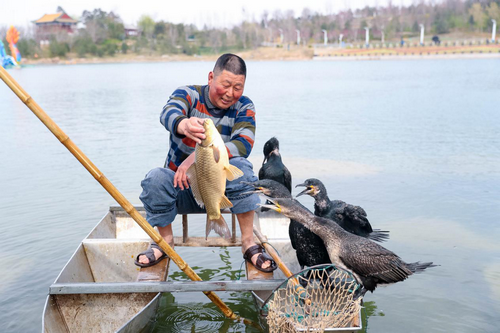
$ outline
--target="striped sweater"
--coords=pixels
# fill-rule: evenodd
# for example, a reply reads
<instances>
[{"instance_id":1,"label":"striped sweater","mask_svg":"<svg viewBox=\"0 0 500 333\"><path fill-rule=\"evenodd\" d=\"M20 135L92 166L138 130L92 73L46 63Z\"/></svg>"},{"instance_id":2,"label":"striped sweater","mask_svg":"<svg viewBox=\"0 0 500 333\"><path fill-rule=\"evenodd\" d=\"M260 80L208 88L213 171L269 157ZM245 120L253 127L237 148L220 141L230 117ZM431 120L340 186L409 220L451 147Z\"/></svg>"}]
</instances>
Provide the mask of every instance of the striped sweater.
<instances>
[{"instance_id":1,"label":"striped sweater","mask_svg":"<svg viewBox=\"0 0 500 333\"><path fill-rule=\"evenodd\" d=\"M175 172L179 166L195 149L195 141L177 133L177 127L181 120L191 117L208 118L212 119L222 138L225 143L230 158L238 156L244 157L248 157L254 144L256 123L255 122L255 109L252 101L248 98L243 96L232 106L228 109L224 110L219 109L212 104L208 97L208 85L201 86L195 85L190 86L184 86L175 90L161 112L160 121L170 133L170 146L165 165Z\"/></svg>"}]
</instances>

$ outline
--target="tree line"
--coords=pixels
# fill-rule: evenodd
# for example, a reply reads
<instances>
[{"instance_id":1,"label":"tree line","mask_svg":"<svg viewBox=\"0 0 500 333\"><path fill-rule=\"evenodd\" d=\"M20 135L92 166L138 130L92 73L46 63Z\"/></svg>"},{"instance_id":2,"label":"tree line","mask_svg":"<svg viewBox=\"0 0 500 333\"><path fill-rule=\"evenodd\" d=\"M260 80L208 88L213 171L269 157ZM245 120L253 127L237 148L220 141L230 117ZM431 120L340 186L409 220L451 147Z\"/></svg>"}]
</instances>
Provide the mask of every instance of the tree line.
<instances>
[{"instance_id":1,"label":"tree line","mask_svg":"<svg viewBox=\"0 0 500 333\"><path fill-rule=\"evenodd\" d=\"M94 56L100 57L131 53L145 55L183 54L188 55L199 55L238 51L256 48L263 45L272 45L278 47L297 43L297 31L299 31L301 46L308 46L323 42L323 30L332 44L342 34L344 42L353 43L364 40L365 26L369 28L371 40L381 39L383 35L386 41L409 37L418 35L421 23L425 28L426 33L439 35L457 32L469 34L478 34L491 32L492 20L496 20L500 27L500 0L447 0L427 3L422 0L408 6L394 6L391 1L384 7L367 7L355 10L347 9L337 13L323 14L306 9L297 17L293 11L264 12L258 20L247 20L231 28L197 27L191 24L175 24L161 20L155 22L149 15L142 16L137 23L139 34L135 36L126 36L124 23L117 14L96 9L82 12L80 20L85 26L72 34L61 32L51 36L48 44L41 45L36 33L36 27L20 28L21 36L18 47L23 57L64 57L71 53L79 57ZM5 36L6 27L0 27L0 35Z\"/></svg>"}]
</instances>

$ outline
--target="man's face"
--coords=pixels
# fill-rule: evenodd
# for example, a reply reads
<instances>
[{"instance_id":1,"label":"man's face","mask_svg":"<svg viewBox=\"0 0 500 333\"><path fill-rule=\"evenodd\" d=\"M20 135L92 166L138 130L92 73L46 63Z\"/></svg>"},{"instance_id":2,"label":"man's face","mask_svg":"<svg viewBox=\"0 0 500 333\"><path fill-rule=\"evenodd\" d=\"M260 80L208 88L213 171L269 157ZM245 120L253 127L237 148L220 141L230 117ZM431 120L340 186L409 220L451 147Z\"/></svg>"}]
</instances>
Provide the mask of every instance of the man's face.
<instances>
[{"instance_id":1,"label":"man's face","mask_svg":"<svg viewBox=\"0 0 500 333\"><path fill-rule=\"evenodd\" d=\"M243 94L245 79L245 75L237 75L225 70L223 70L216 78L213 72L209 73L208 81L209 89L209 97L212 104L220 109L226 109L235 104Z\"/></svg>"}]
</instances>

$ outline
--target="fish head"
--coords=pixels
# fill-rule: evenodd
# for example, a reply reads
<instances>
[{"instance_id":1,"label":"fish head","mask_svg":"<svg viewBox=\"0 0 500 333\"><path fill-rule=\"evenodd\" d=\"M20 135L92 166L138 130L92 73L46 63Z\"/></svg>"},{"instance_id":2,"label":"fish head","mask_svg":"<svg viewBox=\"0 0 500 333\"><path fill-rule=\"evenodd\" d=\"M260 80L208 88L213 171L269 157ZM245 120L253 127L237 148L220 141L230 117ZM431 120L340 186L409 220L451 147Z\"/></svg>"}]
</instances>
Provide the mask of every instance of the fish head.
<instances>
[{"instance_id":1,"label":"fish head","mask_svg":"<svg viewBox=\"0 0 500 333\"><path fill-rule=\"evenodd\" d=\"M211 145L219 135L220 135L215 126L212 119L208 118L206 118L203 123L204 131L205 129L204 135L205 133L205 139L201 140L201 144L199 144L203 147L207 147Z\"/></svg>"}]
</instances>

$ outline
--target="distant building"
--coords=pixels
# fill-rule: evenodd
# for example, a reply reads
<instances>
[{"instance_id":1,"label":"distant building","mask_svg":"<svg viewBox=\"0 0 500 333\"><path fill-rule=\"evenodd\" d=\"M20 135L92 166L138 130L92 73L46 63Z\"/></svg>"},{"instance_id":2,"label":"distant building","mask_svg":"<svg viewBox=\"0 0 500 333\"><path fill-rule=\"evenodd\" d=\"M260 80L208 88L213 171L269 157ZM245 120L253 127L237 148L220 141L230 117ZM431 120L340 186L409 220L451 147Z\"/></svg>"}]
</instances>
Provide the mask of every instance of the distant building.
<instances>
[{"instance_id":1,"label":"distant building","mask_svg":"<svg viewBox=\"0 0 500 333\"><path fill-rule=\"evenodd\" d=\"M45 14L39 19L33 22L36 26L36 35L38 40L48 40L52 35L56 35L62 33L72 34L76 30L76 26L78 23L78 21L73 19L59 6L56 14Z\"/></svg>"},{"instance_id":2,"label":"distant building","mask_svg":"<svg viewBox=\"0 0 500 333\"><path fill-rule=\"evenodd\" d=\"M140 32L137 27L130 25L124 25L125 36L126 35L128 37L138 36L140 33Z\"/></svg>"}]
</instances>

